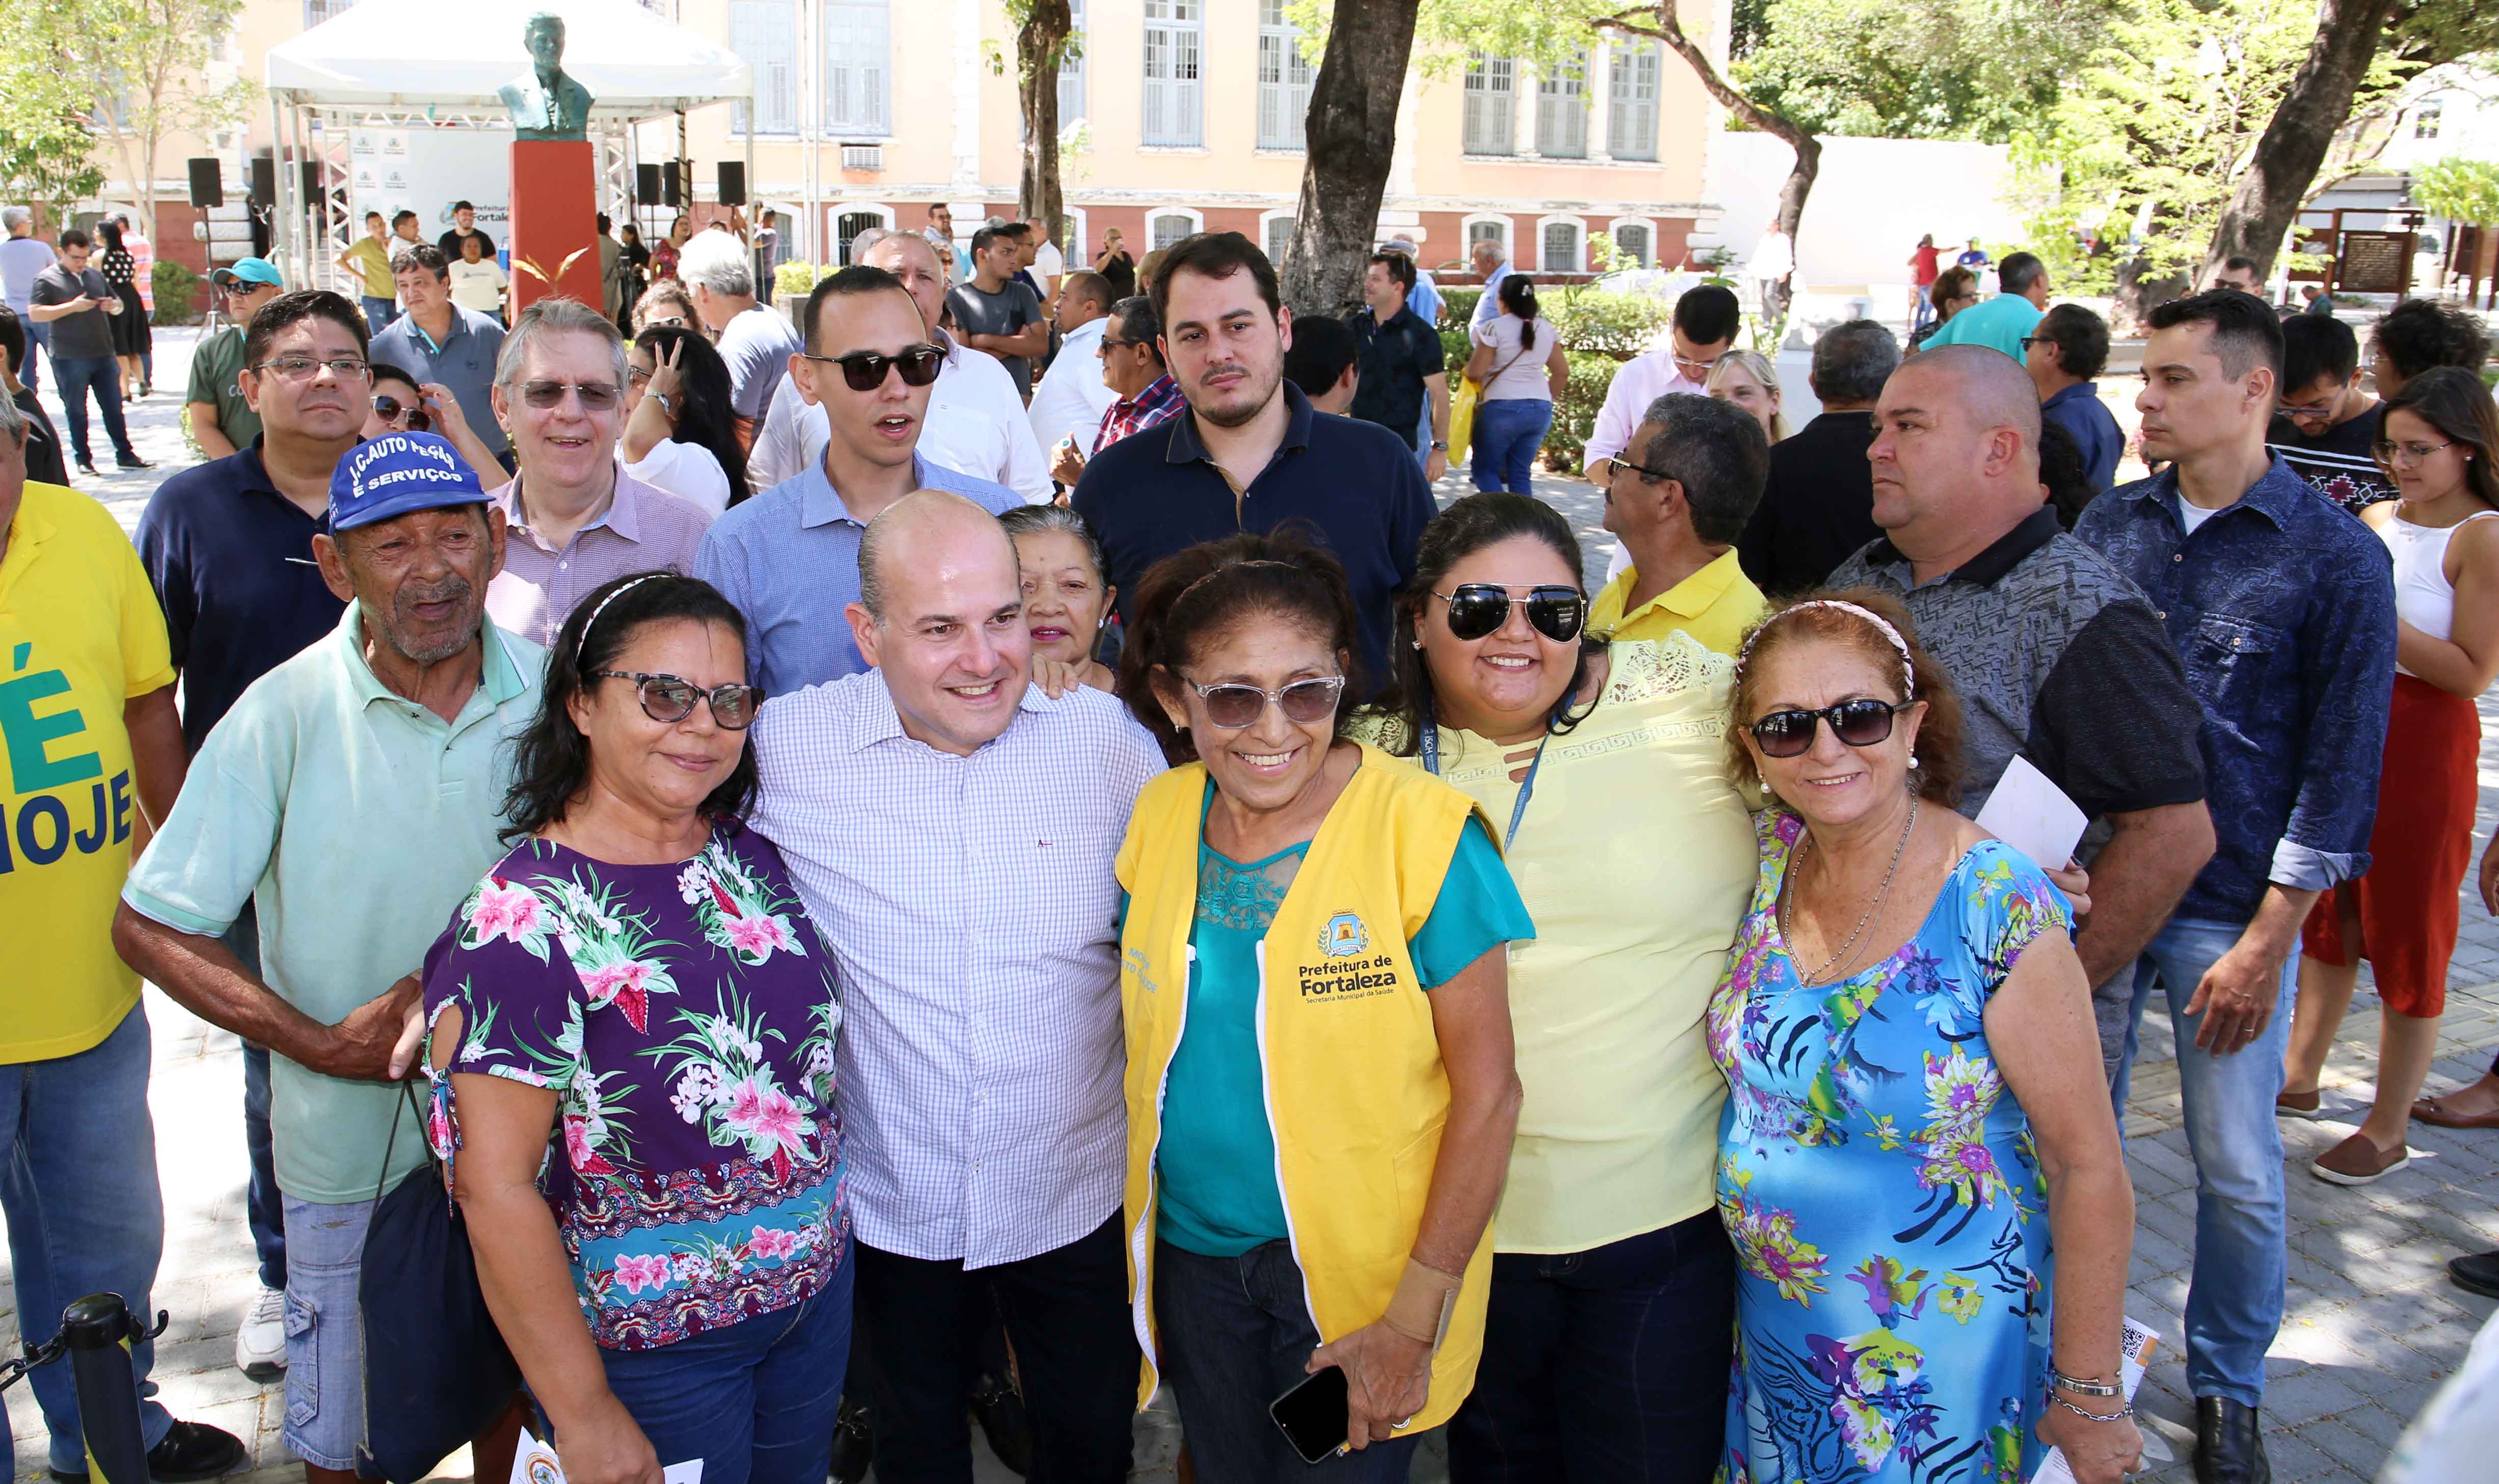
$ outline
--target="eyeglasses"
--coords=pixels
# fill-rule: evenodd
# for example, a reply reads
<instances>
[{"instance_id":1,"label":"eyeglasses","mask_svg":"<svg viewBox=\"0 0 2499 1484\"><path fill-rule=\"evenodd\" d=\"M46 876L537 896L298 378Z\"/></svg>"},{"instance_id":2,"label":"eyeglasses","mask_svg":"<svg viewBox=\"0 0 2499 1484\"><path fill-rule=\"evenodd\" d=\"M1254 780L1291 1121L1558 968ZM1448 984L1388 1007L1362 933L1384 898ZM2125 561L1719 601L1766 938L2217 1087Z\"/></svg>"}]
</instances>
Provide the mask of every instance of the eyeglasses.
<instances>
[{"instance_id":1,"label":"eyeglasses","mask_svg":"<svg viewBox=\"0 0 2499 1484\"><path fill-rule=\"evenodd\" d=\"M1687 374L1688 378L1694 381L1704 381L1717 363L1716 357L1706 360L1688 358L1675 353L1671 358L1673 364Z\"/></svg>"},{"instance_id":2,"label":"eyeglasses","mask_svg":"<svg viewBox=\"0 0 2499 1484\"><path fill-rule=\"evenodd\" d=\"M263 373L274 372L287 381L304 381L315 375L319 369L326 368L340 380L362 378L370 371L369 362L359 357L346 357L320 359L303 356L283 356L265 361L253 369Z\"/></svg>"},{"instance_id":3,"label":"eyeglasses","mask_svg":"<svg viewBox=\"0 0 2499 1484\"><path fill-rule=\"evenodd\" d=\"M2391 467L2412 467L2424 463L2437 452L2454 446L2452 441L2431 443L2413 441L2398 443L2382 440L2372 444L2373 453L2380 464Z\"/></svg>"},{"instance_id":4,"label":"eyeglasses","mask_svg":"<svg viewBox=\"0 0 2499 1484\"><path fill-rule=\"evenodd\" d=\"M1770 713L1748 727L1765 756L1783 758L1800 756L1811 749L1818 722L1828 722L1838 742L1853 748L1870 747L1889 738L1893 729L1895 713L1906 707L1871 698L1858 698L1816 710L1789 710Z\"/></svg>"},{"instance_id":5,"label":"eyeglasses","mask_svg":"<svg viewBox=\"0 0 2499 1484\"><path fill-rule=\"evenodd\" d=\"M1329 719L1335 712L1346 680L1342 675L1297 681L1273 691L1239 683L1220 683L1204 687L1185 680L1203 701L1209 725L1224 730L1240 730L1256 724L1268 701L1274 700L1288 722L1306 726Z\"/></svg>"},{"instance_id":6,"label":"eyeglasses","mask_svg":"<svg viewBox=\"0 0 2499 1484\"><path fill-rule=\"evenodd\" d=\"M687 327L690 322L685 315L650 316L643 321L644 328L663 327Z\"/></svg>"},{"instance_id":7,"label":"eyeglasses","mask_svg":"<svg viewBox=\"0 0 2499 1484\"><path fill-rule=\"evenodd\" d=\"M933 345L924 344L911 347L892 355L863 351L837 357L801 353L805 360L840 367L847 387L856 392L874 392L884 385L889 368L898 371L905 387L925 387L935 380L943 365L944 353Z\"/></svg>"},{"instance_id":8,"label":"eyeglasses","mask_svg":"<svg viewBox=\"0 0 2499 1484\"><path fill-rule=\"evenodd\" d=\"M640 385L653 377L654 371L637 367L628 366L628 378L633 385Z\"/></svg>"},{"instance_id":9,"label":"eyeglasses","mask_svg":"<svg viewBox=\"0 0 2499 1484\"><path fill-rule=\"evenodd\" d=\"M395 397L387 394L376 394L372 401L373 413L384 422L396 424L404 417L406 430L415 432L424 432L430 430L431 418L421 405L411 403L405 403Z\"/></svg>"},{"instance_id":10,"label":"eyeglasses","mask_svg":"<svg viewBox=\"0 0 2499 1484\"><path fill-rule=\"evenodd\" d=\"M2322 422L2332 420L2344 403L2349 387L2338 390L2330 400L2323 403L2306 405L2281 403L2276 406L2279 412L2296 422Z\"/></svg>"},{"instance_id":11,"label":"eyeglasses","mask_svg":"<svg viewBox=\"0 0 2499 1484\"><path fill-rule=\"evenodd\" d=\"M2034 344L2041 344L2054 346L2057 342L2051 337L2035 336L2021 337L2018 343L2025 352Z\"/></svg>"},{"instance_id":12,"label":"eyeglasses","mask_svg":"<svg viewBox=\"0 0 2499 1484\"><path fill-rule=\"evenodd\" d=\"M1116 339L1105 337L1099 343L1100 348L1104 351L1147 345L1152 341L1139 339Z\"/></svg>"},{"instance_id":13,"label":"eyeglasses","mask_svg":"<svg viewBox=\"0 0 2499 1484\"><path fill-rule=\"evenodd\" d=\"M1602 458L1590 468L1597 483L1609 484L1617 473L1627 470L1637 473L1649 483L1659 483L1676 476L1663 470L1653 469L1617 456Z\"/></svg>"},{"instance_id":14,"label":"eyeglasses","mask_svg":"<svg viewBox=\"0 0 2499 1484\"><path fill-rule=\"evenodd\" d=\"M1540 585L1530 588L1528 597L1515 597L1504 584L1466 583L1447 594L1433 593L1446 603L1448 629L1455 639L1474 641L1493 634L1506 624L1513 605L1524 605L1529 622L1538 631L1556 642L1568 642L1579 636L1586 614L1586 600L1577 589L1560 585Z\"/></svg>"},{"instance_id":15,"label":"eyeglasses","mask_svg":"<svg viewBox=\"0 0 2499 1484\"><path fill-rule=\"evenodd\" d=\"M751 725L764 694L760 687L732 683L706 690L673 674L599 670L588 672L597 677L636 681L639 703L646 716L663 724L681 723L692 715L698 698L707 701L715 724L727 729L743 730Z\"/></svg>"},{"instance_id":16,"label":"eyeglasses","mask_svg":"<svg viewBox=\"0 0 2499 1484\"><path fill-rule=\"evenodd\" d=\"M604 411L616 405L621 398L620 389L613 383L578 383L556 381L535 380L524 383L521 388L522 401L533 409L549 410L560 406L568 392L578 395L583 410L591 412Z\"/></svg>"}]
</instances>

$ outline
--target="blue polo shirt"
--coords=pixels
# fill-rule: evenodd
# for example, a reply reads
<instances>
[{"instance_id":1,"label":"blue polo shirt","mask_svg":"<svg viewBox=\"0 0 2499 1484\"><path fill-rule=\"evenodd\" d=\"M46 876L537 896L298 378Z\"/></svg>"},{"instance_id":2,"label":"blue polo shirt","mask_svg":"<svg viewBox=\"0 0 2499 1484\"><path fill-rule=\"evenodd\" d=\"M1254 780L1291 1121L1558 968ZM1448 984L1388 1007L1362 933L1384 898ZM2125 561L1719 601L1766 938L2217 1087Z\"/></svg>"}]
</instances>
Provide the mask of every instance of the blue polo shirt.
<instances>
[{"instance_id":1,"label":"blue polo shirt","mask_svg":"<svg viewBox=\"0 0 2499 1484\"><path fill-rule=\"evenodd\" d=\"M370 340L370 360L394 366L422 382L437 382L452 390L469 426L481 444L500 457L509 452L508 438L492 410L491 390L495 368L506 332L493 317L453 304L451 328L438 343L417 325L414 315L404 312ZM491 471L479 471L489 485L498 482Z\"/></svg>"},{"instance_id":2,"label":"blue polo shirt","mask_svg":"<svg viewBox=\"0 0 2499 1484\"><path fill-rule=\"evenodd\" d=\"M2021 294L2002 293L1956 314L1927 340L1922 348L1930 349L1952 344L1983 345L1999 350L2019 363L2026 359L2021 340L2031 334L2044 311Z\"/></svg>"},{"instance_id":3,"label":"blue polo shirt","mask_svg":"<svg viewBox=\"0 0 2499 1484\"><path fill-rule=\"evenodd\" d=\"M860 597L859 555L865 529L830 483L820 460L765 493L730 508L704 532L693 573L720 590L747 619L747 678L769 695L779 695L866 670L843 609ZM914 487L957 492L995 514L1025 503L1022 496L1003 486L958 473L914 455Z\"/></svg>"},{"instance_id":4,"label":"blue polo shirt","mask_svg":"<svg viewBox=\"0 0 2499 1484\"><path fill-rule=\"evenodd\" d=\"M1101 450L1085 468L1071 500L1102 543L1123 622L1131 622L1140 578L1153 564L1189 546L1246 532L1268 533L1289 522L1305 522L1344 564L1360 621L1366 695L1385 682L1394 593L1413 574L1418 538L1436 508L1411 447L1382 426L1314 411L1304 394L1288 380L1280 385L1290 414L1285 436L1266 468L1241 491L1208 453L1188 411Z\"/></svg>"},{"instance_id":5,"label":"blue polo shirt","mask_svg":"<svg viewBox=\"0 0 2499 1484\"><path fill-rule=\"evenodd\" d=\"M2111 490L2125 444L2124 435L2113 415L2099 398L2094 384L2081 381L2061 390L2042 404L2042 417L2066 429L2079 446L2092 489L2099 494Z\"/></svg>"},{"instance_id":6,"label":"blue polo shirt","mask_svg":"<svg viewBox=\"0 0 2499 1484\"><path fill-rule=\"evenodd\" d=\"M179 669L185 749L196 756L210 731L254 681L337 628L345 603L330 592L312 560L311 536L328 528L326 515L315 519L275 489L266 471L259 439L236 454L180 471L164 481L149 499L138 528L137 546L166 620L173 663Z\"/></svg>"}]
</instances>

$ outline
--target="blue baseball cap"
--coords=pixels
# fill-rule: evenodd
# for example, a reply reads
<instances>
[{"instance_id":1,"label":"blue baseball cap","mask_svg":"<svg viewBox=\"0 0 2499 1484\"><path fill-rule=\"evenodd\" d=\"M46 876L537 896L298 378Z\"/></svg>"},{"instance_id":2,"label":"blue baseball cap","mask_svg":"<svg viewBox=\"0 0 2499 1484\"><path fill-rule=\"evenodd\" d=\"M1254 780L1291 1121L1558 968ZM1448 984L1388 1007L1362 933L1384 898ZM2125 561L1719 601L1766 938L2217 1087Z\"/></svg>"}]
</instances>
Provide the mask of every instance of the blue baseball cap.
<instances>
[{"instance_id":1,"label":"blue baseball cap","mask_svg":"<svg viewBox=\"0 0 2499 1484\"><path fill-rule=\"evenodd\" d=\"M355 446L338 462L332 481L329 503L331 530L337 532L387 520L419 510L483 502L487 497L477 476L443 438L430 433L389 434Z\"/></svg>"},{"instance_id":2,"label":"blue baseball cap","mask_svg":"<svg viewBox=\"0 0 2499 1484\"><path fill-rule=\"evenodd\" d=\"M283 280L276 267L264 258L247 256L215 270L211 275L213 282L222 287L237 281L283 288Z\"/></svg>"}]
</instances>

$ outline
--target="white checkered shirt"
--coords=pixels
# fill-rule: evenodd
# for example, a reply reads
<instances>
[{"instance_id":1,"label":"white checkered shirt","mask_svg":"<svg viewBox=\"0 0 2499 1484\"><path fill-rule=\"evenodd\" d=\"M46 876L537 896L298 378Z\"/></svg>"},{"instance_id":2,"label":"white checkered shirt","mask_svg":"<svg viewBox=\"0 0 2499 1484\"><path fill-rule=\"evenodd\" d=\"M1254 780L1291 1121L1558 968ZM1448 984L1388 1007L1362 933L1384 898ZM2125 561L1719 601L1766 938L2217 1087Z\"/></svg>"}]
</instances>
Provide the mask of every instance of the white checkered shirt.
<instances>
[{"instance_id":1,"label":"white checkered shirt","mask_svg":"<svg viewBox=\"0 0 2499 1484\"><path fill-rule=\"evenodd\" d=\"M1163 765L1158 747L1111 695L1082 689L1055 701L1029 687L1007 731L967 758L948 755L905 735L881 672L870 670L768 700L752 730L763 789L752 825L778 845L838 969L844 1014L838 1060L853 1219L861 1242L905 1256L989 1267L1051 1251L1092 1232L1120 1207L1126 1161L1115 863L1139 790Z\"/></svg>"}]
</instances>

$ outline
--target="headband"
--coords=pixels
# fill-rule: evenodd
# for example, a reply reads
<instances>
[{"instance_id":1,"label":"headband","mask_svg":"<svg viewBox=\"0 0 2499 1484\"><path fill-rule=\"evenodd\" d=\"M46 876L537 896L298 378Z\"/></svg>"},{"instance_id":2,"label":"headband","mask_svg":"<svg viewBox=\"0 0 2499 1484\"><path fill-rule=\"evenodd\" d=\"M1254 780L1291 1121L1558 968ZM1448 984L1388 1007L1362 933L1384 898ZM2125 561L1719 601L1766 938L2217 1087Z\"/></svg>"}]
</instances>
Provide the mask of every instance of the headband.
<instances>
[{"instance_id":1,"label":"headband","mask_svg":"<svg viewBox=\"0 0 2499 1484\"><path fill-rule=\"evenodd\" d=\"M1842 611L1864 620L1875 628L1898 654L1902 663L1904 699L1915 696L1914 669L1910 651L1901 633L1880 615L1860 605L1841 599L1814 599L1794 604L1768 619L1748 636L1736 660L1737 672L1741 673L1756 644L1778 621L1790 615L1813 608L1829 608Z\"/></svg>"},{"instance_id":2,"label":"headband","mask_svg":"<svg viewBox=\"0 0 2499 1484\"><path fill-rule=\"evenodd\" d=\"M662 572L654 572L635 577L620 586L606 596L592 611L584 626L576 648L575 664L577 669L586 652L587 645L597 623L606 607L626 593L645 582L673 574Z\"/></svg>"}]
</instances>

